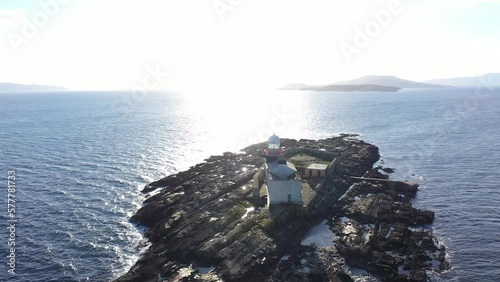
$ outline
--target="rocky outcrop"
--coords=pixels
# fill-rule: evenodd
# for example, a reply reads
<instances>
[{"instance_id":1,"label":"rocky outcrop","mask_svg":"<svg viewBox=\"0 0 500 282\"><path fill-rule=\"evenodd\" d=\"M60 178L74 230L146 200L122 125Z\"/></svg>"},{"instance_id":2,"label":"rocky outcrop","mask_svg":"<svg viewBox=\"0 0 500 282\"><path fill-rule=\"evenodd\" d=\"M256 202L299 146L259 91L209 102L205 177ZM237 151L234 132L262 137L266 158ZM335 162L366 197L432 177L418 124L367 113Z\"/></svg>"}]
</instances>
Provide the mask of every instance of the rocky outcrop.
<instances>
[{"instance_id":1,"label":"rocky outcrop","mask_svg":"<svg viewBox=\"0 0 500 282\"><path fill-rule=\"evenodd\" d=\"M418 185L400 182L373 181L367 182L363 181L353 184L340 201L336 204L333 222L335 233L335 245L338 251L346 260L350 264L380 275L384 281L425 281L427 277L426 271L439 271L448 268L448 263L445 259L445 247L438 244L431 230L424 228L434 221L434 212L412 208L410 200L415 196Z\"/></svg>"},{"instance_id":2,"label":"rocky outcrop","mask_svg":"<svg viewBox=\"0 0 500 282\"><path fill-rule=\"evenodd\" d=\"M253 176L264 162L263 153L265 143L250 146L238 153L225 153L220 156L213 156L188 170L151 183L144 188L144 193L148 193L143 207L137 211L132 220L148 228L145 236L151 244L141 259L124 275L115 281L303 281L307 279L315 281L353 281L345 269L346 262L365 268L377 274L385 272L404 276L405 271L414 271L416 277L429 268L422 259L431 249L433 237L424 231L410 231L408 226L432 223L433 213L412 209L409 199L415 196L416 190L403 185L359 184L351 176L359 177L365 175L379 159L378 148L359 140L354 135L342 135L337 137L320 140L282 140L281 145L288 149L306 148L312 152L337 157L336 165L330 167L323 185L316 191L317 195L306 213L301 207L286 207L268 210L252 198ZM311 226L324 218L330 218L330 224L337 234L334 245L325 249L300 245L301 239ZM385 250L404 250L407 255L398 259L388 254ZM349 218L351 225L345 225L339 216ZM363 229L366 224L374 224L371 231ZM429 246L424 251L421 245Z\"/></svg>"}]
</instances>

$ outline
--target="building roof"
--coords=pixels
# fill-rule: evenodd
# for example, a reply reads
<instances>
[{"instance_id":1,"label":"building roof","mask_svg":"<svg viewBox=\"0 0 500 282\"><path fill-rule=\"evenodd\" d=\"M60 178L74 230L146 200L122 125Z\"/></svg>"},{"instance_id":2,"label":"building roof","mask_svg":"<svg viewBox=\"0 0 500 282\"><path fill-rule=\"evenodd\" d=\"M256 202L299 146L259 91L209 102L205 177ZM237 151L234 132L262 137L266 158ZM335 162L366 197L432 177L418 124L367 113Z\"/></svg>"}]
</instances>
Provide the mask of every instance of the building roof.
<instances>
[{"instance_id":1,"label":"building roof","mask_svg":"<svg viewBox=\"0 0 500 282\"><path fill-rule=\"evenodd\" d=\"M274 166L275 167L270 168L270 172L271 174L279 179L286 179L290 176L296 173L297 171L295 167L292 163L288 162L286 164L282 164Z\"/></svg>"},{"instance_id":2,"label":"building roof","mask_svg":"<svg viewBox=\"0 0 500 282\"><path fill-rule=\"evenodd\" d=\"M280 143L280 139L277 135L273 134L270 138L269 136L268 143L271 144L278 144Z\"/></svg>"},{"instance_id":3,"label":"building roof","mask_svg":"<svg viewBox=\"0 0 500 282\"><path fill-rule=\"evenodd\" d=\"M312 170L326 170L328 166L328 164L322 164L312 163L314 164L310 164L307 168L307 169Z\"/></svg>"}]
</instances>

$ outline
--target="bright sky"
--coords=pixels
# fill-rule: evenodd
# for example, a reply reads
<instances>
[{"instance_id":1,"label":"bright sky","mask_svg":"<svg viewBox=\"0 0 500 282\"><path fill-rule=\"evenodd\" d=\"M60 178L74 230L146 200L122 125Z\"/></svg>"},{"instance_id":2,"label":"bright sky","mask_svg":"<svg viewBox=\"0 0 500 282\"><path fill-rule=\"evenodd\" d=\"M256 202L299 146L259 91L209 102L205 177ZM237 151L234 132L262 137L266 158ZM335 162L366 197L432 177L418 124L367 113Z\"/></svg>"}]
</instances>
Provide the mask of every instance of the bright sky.
<instances>
[{"instance_id":1,"label":"bright sky","mask_svg":"<svg viewBox=\"0 0 500 282\"><path fill-rule=\"evenodd\" d=\"M278 87L291 82L321 84L373 74L392 75L414 80L479 75L490 72L500 72L500 0L423 0L417 1L399 0L370 1L296 0L126 0L1 0L0 5L0 82L28 83L64 86L75 90L92 89L132 89L146 84L150 87L196 89L226 87L265 88Z\"/></svg>"}]
</instances>

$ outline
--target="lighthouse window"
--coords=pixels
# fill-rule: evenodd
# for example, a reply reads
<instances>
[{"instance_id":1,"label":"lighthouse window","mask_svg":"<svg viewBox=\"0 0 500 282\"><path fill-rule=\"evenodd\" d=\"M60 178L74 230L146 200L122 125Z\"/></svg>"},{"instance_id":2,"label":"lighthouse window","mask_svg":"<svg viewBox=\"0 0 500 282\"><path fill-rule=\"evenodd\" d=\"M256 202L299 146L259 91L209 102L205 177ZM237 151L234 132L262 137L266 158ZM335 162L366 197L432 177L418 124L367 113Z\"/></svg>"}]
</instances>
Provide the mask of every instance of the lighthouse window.
<instances>
[{"instance_id":1,"label":"lighthouse window","mask_svg":"<svg viewBox=\"0 0 500 282\"><path fill-rule=\"evenodd\" d=\"M279 149L279 144L269 144L269 149Z\"/></svg>"}]
</instances>

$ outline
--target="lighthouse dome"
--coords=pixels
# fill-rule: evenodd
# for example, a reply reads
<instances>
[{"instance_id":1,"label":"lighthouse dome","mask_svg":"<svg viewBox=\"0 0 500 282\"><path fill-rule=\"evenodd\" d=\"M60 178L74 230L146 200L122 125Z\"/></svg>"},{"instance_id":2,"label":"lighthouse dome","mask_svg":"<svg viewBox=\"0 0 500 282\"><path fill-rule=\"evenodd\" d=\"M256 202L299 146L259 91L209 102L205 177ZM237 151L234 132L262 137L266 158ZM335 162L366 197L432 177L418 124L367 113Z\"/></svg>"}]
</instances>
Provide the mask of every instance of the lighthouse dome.
<instances>
[{"instance_id":1,"label":"lighthouse dome","mask_svg":"<svg viewBox=\"0 0 500 282\"><path fill-rule=\"evenodd\" d=\"M280 139L277 135L273 134L273 135L269 137L268 142L270 144L278 144L280 143Z\"/></svg>"},{"instance_id":2,"label":"lighthouse dome","mask_svg":"<svg viewBox=\"0 0 500 282\"><path fill-rule=\"evenodd\" d=\"M268 149L275 150L280 148L280 139L277 135L273 134L268 140Z\"/></svg>"}]
</instances>

